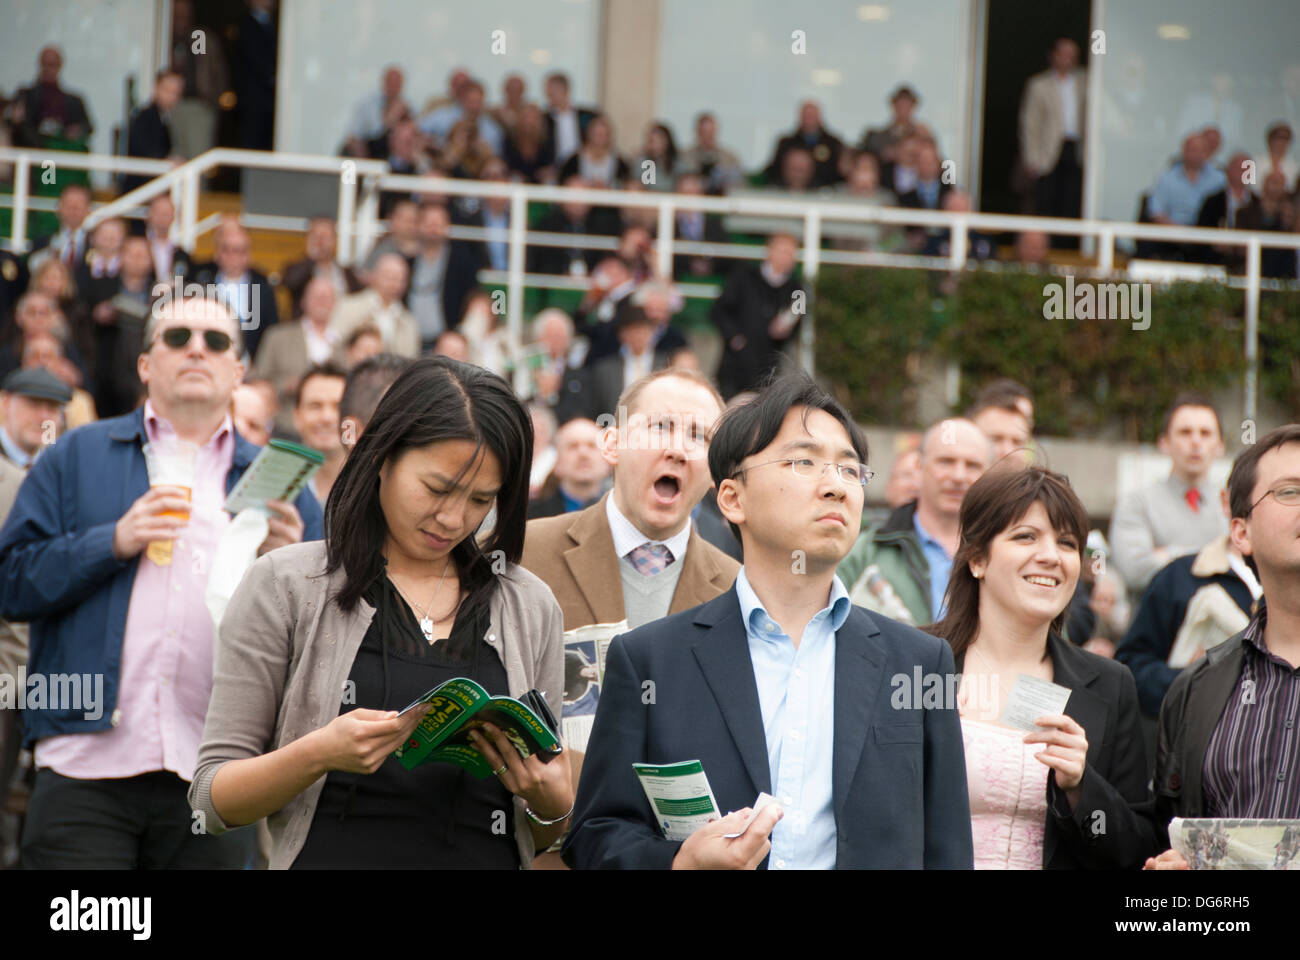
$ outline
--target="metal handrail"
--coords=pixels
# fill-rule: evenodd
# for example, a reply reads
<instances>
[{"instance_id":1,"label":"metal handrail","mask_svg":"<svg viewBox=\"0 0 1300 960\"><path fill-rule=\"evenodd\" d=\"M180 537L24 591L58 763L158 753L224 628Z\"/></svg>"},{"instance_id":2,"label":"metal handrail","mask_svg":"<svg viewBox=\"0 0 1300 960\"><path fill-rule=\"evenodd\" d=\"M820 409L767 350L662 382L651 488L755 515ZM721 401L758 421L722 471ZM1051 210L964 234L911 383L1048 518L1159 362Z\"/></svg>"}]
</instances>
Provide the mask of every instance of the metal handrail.
<instances>
[{"instance_id":1,"label":"metal handrail","mask_svg":"<svg viewBox=\"0 0 1300 960\"><path fill-rule=\"evenodd\" d=\"M28 212L32 207L29 191L30 176L34 167L55 170L61 165L65 168L99 172L130 173L145 175L166 173L173 166L168 161L64 151L38 150L26 148L0 147L0 163L12 163L14 188L12 200L3 205L13 209L11 228L11 249L21 253L27 249L26 237Z\"/></svg>"},{"instance_id":2,"label":"metal handrail","mask_svg":"<svg viewBox=\"0 0 1300 960\"><path fill-rule=\"evenodd\" d=\"M554 238L527 231L527 204L575 202L598 206L653 208L657 213L657 252L662 271L669 272L674 251L747 258L756 256L752 246L712 252L713 245L676 240L672 227L676 211L785 217L800 223L804 275L811 287L822 262L871 264L930 269L966 270L970 232L1036 231L1097 239L1097 262L1078 269L1097 276L1113 275L1116 238L1245 247L1247 275L1227 282L1245 289L1246 416L1254 418L1256 407L1257 353L1261 255L1264 248L1300 250L1300 235L1154 224L967 212L935 211L854 203L850 196L827 194L717 197L668 193L458 180L439 176L394 174L384 161L216 148L174 168L162 161L62 152L0 148L0 160L15 163L13 245L24 250L28 182L32 164L51 160L73 168L162 174L91 213L87 226L122 215L169 189L178 200L179 243L191 249L198 235L198 192L201 175L218 166L334 173L340 177L338 212L338 260L348 265L378 237L378 195L383 190L420 194L508 198L510 207L507 320L508 341L517 348L521 339L526 243L554 243ZM871 252L821 250L822 225L826 220L950 230L950 254L945 258ZM800 342L803 363L811 373L814 326L811 310L804 318ZM609 250L609 237L563 236L565 245Z\"/></svg>"}]
</instances>

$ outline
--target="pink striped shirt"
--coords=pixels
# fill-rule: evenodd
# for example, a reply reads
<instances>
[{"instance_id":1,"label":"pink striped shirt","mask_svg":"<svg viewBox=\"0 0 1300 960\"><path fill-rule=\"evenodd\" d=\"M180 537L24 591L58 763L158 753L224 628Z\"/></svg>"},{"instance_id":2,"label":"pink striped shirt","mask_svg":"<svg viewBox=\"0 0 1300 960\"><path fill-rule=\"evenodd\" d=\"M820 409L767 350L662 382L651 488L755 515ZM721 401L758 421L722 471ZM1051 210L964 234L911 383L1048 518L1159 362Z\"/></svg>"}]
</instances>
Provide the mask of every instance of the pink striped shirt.
<instances>
[{"instance_id":1,"label":"pink striped shirt","mask_svg":"<svg viewBox=\"0 0 1300 960\"><path fill-rule=\"evenodd\" d=\"M37 767L49 767L61 775L81 779L125 778L159 770L171 771L188 781L193 776L213 680L213 625L204 600L210 561L230 518L222 509L225 498L225 479L232 465L235 444L231 417L227 414L217 432L199 450L189 526L174 544L172 564L158 566L141 553L129 603L120 662L119 698L109 731L45 737L36 744L35 760ZM175 429L146 402L144 416L149 443L165 444L176 437ZM99 637L87 637L86 642L102 642Z\"/></svg>"}]
</instances>

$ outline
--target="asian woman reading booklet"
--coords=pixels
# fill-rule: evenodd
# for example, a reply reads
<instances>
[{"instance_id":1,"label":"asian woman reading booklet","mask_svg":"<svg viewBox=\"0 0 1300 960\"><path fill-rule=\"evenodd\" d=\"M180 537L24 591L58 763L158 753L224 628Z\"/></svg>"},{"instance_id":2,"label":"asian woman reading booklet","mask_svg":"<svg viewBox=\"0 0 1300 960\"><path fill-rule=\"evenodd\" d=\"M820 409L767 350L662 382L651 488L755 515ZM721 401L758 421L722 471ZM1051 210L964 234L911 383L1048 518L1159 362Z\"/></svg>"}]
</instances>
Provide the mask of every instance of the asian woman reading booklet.
<instances>
[{"instance_id":1,"label":"asian woman reading booklet","mask_svg":"<svg viewBox=\"0 0 1300 960\"><path fill-rule=\"evenodd\" d=\"M568 763L544 763L535 753L524 759L498 727L486 723L469 737L493 773L482 781L451 763L427 763L407 771L392 753L411 733L427 708L397 713L428 690L454 677L470 678L493 696L521 697L535 687L553 704L561 703L563 680L562 616L544 583L516 565L522 549L533 439L530 419L503 379L476 367L441 357L415 362L385 394L327 498L327 541L273 552L253 565L231 601L220 631L214 688L190 799L210 832L269 818L272 867L521 867L562 834L575 799ZM478 530L495 503L497 519L492 533L480 544Z\"/></svg>"}]
</instances>

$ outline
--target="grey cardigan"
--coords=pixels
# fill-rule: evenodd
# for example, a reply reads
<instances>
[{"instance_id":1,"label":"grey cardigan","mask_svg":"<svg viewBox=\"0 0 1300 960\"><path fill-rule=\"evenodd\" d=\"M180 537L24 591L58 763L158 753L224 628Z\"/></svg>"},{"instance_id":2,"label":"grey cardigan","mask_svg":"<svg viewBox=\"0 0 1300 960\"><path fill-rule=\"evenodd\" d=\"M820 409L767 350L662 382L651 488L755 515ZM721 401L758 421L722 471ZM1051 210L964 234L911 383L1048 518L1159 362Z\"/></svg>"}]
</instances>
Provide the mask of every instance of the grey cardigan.
<instances>
[{"instance_id":1,"label":"grey cardigan","mask_svg":"<svg viewBox=\"0 0 1300 960\"><path fill-rule=\"evenodd\" d=\"M317 541L281 547L258 559L247 572L227 606L216 644L213 687L195 772L188 796L193 810L200 812L207 832L217 834L232 828L219 817L211 801L211 783L223 763L265 754L328 724L339 715L345 683L375 610L362 599L351 614L344 614L332 599L347 580L342 568L326 578L326 543ZM542 580L518 565L506 564L490 604L490 625L485 640L501 656L512 697L535 687L544 693L558 716L563 690L562 611ZM325 780L323 776L266 820L272 842L270 869L288 869L304 845ZM522 799L515 796L515 833L523 866L530 866L535 850Z\"/></svg>"}]
</instances>

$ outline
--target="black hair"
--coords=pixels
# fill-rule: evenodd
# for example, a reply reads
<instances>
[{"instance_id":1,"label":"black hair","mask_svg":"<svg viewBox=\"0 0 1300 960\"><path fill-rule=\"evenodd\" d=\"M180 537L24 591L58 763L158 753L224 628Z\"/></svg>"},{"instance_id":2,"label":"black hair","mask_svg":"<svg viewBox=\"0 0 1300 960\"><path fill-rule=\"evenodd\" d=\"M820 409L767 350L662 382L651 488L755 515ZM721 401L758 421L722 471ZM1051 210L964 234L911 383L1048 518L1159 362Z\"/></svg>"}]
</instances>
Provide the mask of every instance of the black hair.
<instances>
[{"instance_id":1,"label":"black hair","mask_svg":"<svg viewBox=\"0 0 1300 960\"><path fill-rule=\"evenodd\" d=\"M965 414L965 418L973 420L984 409L995 408L1018 413L1023 417L1024 413L1017 404L1017 400L1026 400L1032 407L1033 399L1028 388L1016 381L1008 378L1000 378L989 383L979 390ZM1031 418L1026 418L1032 431L1033 424Z\"/></svg>"},{"instance_id":2,"label":"black hair","mask_svg":"<svg viewBox=\"0 0 1300 960\"><path fill-rule=\"evenodd\" d=\"M1200 407L1209 409L1214 415L1220 438L1223 437L1222 422L1218 411L1208 396L1202 393L1191 391L1179 393L1166 411L1163 418L1159 436L1166 436L1169 432L1174 417L1178 410L1184 407Z\"/></svg>"},{"instance_id":3,"label":"black hair","mask_svg":"<svg viewBox=\"0 0 1300 960\"><path fill-rule=\"evenodd\" d=\"M665 137L666 143L666 155L665 159L669 172L676 168L676 163L678 155L678 149L671 129L665 122L657 122L652 125L652 129L661 131Z\"/></svg>"},{"instance_id":4,"label":"black hair","mask_svg":"<svg viewBox=\"0 0 1300 960\"><path fill-rule=\"evenodd\" d=\"M340 404L340 418L352 417L360 421L363 428L370 421L381 398L410 364L411 360L389 353L381 353L370 357L354 366L348 373L344 391ZM376 327L361 327L372 331L379 333Z\"/></svg>"},{"instance_id":5,"label":"black hair","mask_svg":"<svg viewBox=\"0 0 1300 960\"><path fill-rule=\"evenodd\" d=\"M379 498L380 469L410 450L445 441L469 441L477 446L469 464L477 462L482 452L491 453L498 461L503 484L496 498L496 524L481 546L474 531L450 550L466 597L459 616L470 618L488 603L498 583L493 564L498 556L517 564L522 554L534 436L529 416L504 379L482 368L440 356L414 361L386 392L346 462L326 501L325 513L327 536L327 574L343 568L347 581L334 599L342 610L350 612L383 571L387 526Z\"/></svg>"},{"instance_id":6,"label":"black hair","mask_svg":"<svg viewBox=\"0 0 1300 960\"><path fill-rule=\"evenodd\" d=\"M820 410L830 415L845 428L858 460L868 463L868 446L865 436L849 414L836 400L804 372L775 373L751 401L728 409L719 420L709 445L709 467L715 485L733 477L744 460L768 447L776 437L789 410L804 407L804 423L810 410ZM740 540L740 529L729 521L732 532Z\"/></svg>"},{"instance_id":7,"label":"black hair","mask_svg":"<svg viewBox=\"0 0 1300 960\"><path fill-rule=\"evenodd\" d=\"M1259 439L1256 443L1247 445L1235 460L1226 484L1229 498L1229 511L1232 518L1247 518L1252 511L1259 462L1265 454L1286 444L1300 443L1300 424L1289 424L1275 429Z\"/></svg>"},{"instance_id":8,"label":"black hair","mask_svg":"<svg viewBox=\"0 0 1300 960\"><path fill-rule=\"evenodd\" d=\"M294 394L294 408L301 406L302 395L304 386L312 378L319 377L338 378L346 381L348 375L343 368L331 361L326 361L325 363L317 364L310 367L300 378Z\"/></svg>"},{"instance_id":9,"label":"black hair","mask_svg":"<svg viewBox=\"0 0 1300 960\"><path fill-rule=\"evenodd\" d=\"M1041 503L1058 535L1067 534L1074 539L1081 564L1084 558L1088 528L1087 512L1065 476L1038 466L1018 467L1010 465L985 471L963 496L960 512L960 543L954 556L944 602L946 609L944 619L920 628L948 641L958 663L962 663L966 651L980 631L979 602L981 583L970 570L971 561L987 561L993 540L1023 519L1035 503ZM1058 634L1064 626L1071 606L1067 603L1050 624L1050 630Z\"/></svg>"}]
</instances>

